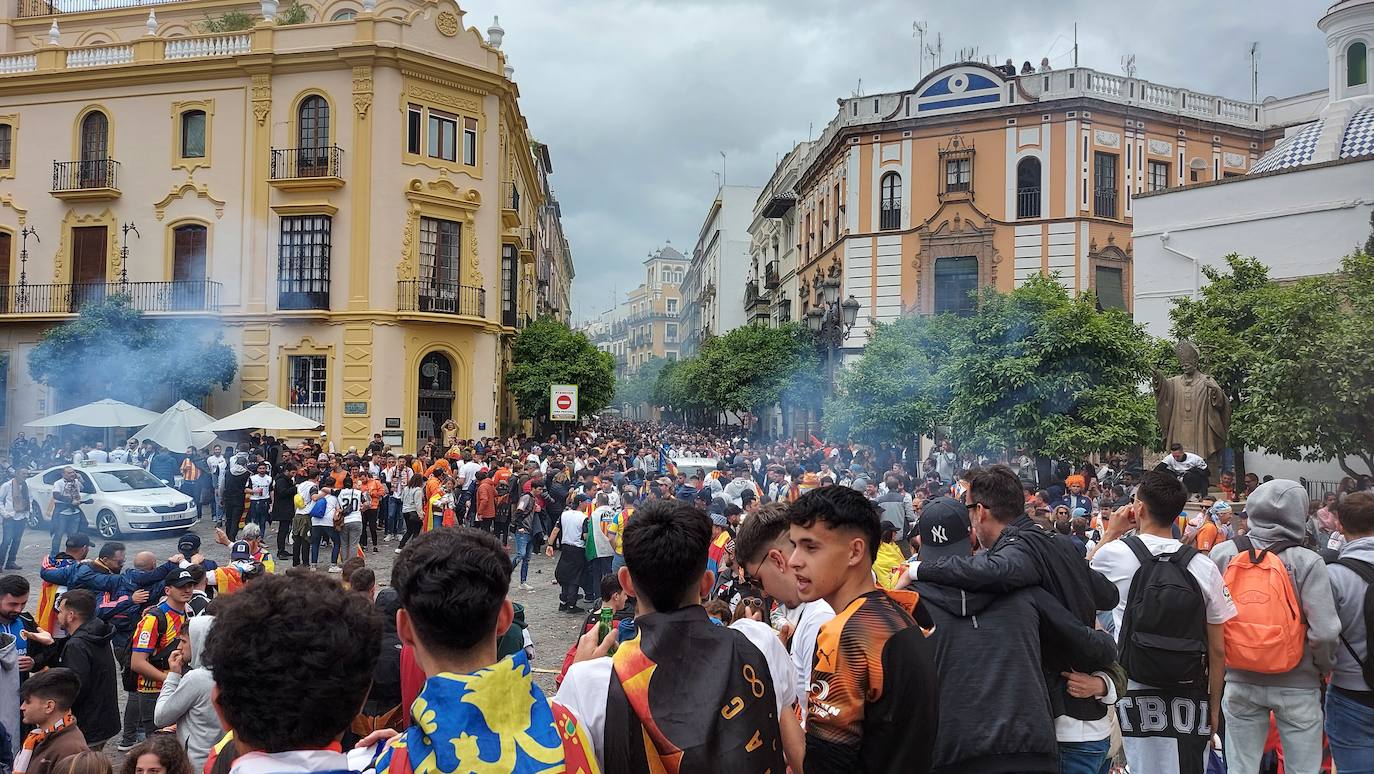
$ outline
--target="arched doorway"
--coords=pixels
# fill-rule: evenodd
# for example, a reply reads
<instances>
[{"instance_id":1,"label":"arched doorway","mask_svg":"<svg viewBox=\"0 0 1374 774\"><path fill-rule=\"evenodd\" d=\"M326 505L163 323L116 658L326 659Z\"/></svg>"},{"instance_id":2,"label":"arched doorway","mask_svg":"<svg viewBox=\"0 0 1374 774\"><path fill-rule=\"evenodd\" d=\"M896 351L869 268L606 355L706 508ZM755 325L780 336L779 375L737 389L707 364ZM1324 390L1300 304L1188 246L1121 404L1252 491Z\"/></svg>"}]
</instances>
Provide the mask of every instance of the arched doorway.
<instances>
[{"instance_id":1,"label":"arched doorway","mask_svg":"<svg viewBox=\"0 0 1374 774\"><path fill-rule=\"evenodd\" d=\"M416 430L416 440L417 448L428 440L440 437L442 424L453 417L453 404L456 396L453 390L453 364L446 355L436 351L425 355L420 364L419 371Z\"/></svg>"}]
</instances>

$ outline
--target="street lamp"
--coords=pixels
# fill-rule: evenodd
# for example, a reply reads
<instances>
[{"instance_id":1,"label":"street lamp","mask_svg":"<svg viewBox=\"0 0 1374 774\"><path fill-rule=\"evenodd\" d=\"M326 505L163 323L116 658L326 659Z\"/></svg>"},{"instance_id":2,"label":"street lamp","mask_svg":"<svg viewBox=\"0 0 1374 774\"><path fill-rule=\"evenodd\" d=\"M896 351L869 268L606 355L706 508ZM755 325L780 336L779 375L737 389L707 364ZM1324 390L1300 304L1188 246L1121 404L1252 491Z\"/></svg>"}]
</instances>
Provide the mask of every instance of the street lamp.
<instances>
[{"instance_id":1,"label":"street lamp","mask_svg":"<svg viewBox=\"0 0 1374 774\"><path fill-rule=\"evenodd\" d=\"M852 293L840 303L841 282L839 271L833 271L817 283L821 302L808 310L805 316L807 327L817 347L822 349L826 358L827 381L826 386L827 393L833 393L834 385L835 353L842 348L851 330L856 323L862 304Z\"/></svg>"}]
</instances>

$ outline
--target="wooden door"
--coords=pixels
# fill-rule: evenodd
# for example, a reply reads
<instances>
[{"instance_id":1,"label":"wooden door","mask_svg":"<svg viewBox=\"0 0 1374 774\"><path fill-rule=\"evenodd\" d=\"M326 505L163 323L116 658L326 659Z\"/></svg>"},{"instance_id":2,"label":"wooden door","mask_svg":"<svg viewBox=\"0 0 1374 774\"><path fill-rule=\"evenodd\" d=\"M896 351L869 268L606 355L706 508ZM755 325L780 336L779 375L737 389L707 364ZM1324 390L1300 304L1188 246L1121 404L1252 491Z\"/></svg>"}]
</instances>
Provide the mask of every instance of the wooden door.
<instances>
[{"instance_id":1,"label":"wooden door","mask_svg":"<svg viewBox=\"0 0 1374 774\"><path fill-rule=\"evenodd\" d=\"M107 186L109 153L108 144L108 120L103 113L96 111L89 114L83 119L81 129L81 156L79 168L80 187L85 188L98 188Z\"/></svg>"},{"instance_id":2,"label":"wooden door","mask_svg":"<svg viewBox=\"0 0 1374 774\"><path fill-rule=\"evenodd\" d=\"M0 314L7 313L11 307L11 301L14 296L14 290L11 286L12 282L11 270L13 259L12 248L13 236L10 232L0 231Z\"/></svg>"},{"instance_id":3,"label":"wooden door","mask_svg":"<svg viewBox=\"0 0 1374 774\"><path fill-rule=\"evenodd\" d=\"M81 305L103 299L106 291L108 247L107 230L105 226L77 227L72 229L72 276L71 311L78 311Z\"/></svg>"}]
</instances>

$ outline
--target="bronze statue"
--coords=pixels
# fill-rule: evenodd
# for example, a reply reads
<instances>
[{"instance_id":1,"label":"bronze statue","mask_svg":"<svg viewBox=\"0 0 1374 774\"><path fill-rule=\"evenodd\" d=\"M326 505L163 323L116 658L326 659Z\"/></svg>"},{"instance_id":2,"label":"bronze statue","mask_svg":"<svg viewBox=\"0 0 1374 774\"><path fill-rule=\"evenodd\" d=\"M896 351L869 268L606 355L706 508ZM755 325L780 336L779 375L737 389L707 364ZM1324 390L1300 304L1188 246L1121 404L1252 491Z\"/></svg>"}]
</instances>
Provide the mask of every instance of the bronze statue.
<instances>
[{"instance_id":1,"label":"bronze statue","mask_svg":"<svg viewBox=\"0 0 1374 774\"><path fill-rule=\"evenodd\" d=\"M1157 403L1157 414L1166 450L1178 442L1185 450L1203 458L1214 476L1220 472L1220 454L1227 442L1231 408L1228 397L1214 379L1198 370L1199 352L1190 341L1180 340L1175 349L1184 372L1180 375L1166 376L1159 370L1155 371L1153 380Z\"/></svg>"}]
</instances>

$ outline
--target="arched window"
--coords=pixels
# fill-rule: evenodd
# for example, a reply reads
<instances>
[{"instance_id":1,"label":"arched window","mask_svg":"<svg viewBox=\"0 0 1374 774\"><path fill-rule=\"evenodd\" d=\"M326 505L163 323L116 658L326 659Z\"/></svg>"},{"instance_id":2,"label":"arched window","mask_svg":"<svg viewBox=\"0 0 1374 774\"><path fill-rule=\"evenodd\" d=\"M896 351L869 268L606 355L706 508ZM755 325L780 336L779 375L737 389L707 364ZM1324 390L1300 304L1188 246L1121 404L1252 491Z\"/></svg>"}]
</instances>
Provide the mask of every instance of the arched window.
<instances>
[{"instance_id":1,"label":"arched window","mask_svg":"<svg viewBox=\"0 0 1374 774\"><path fill-rule=\"evenodd\" d=\"M205 296L207 227L199 224L186 224L173 228L173 303L175 309L181 310L205 308Z\"/></svg>"},{"instance_id":2,"label":"arched window","mask_svg":"<svg viewBox=\"0 0 1374 774\"><path fill-rule=\"evenodd\" d=\"M901 228L901 212L902 206L901 179L900 175L894 172L888 172L881 177L880 184L880 222L879 226L881 230L896 229Z\"/></svg>"},{"instance_id":3,"label":"arched window","mask_svg":"<svg viewBox=\"0 0 1374 774\"><path fill-rule=\"evenodd\" d=\"M109 172L108 119L104 113L98 110L91 112L84 117L81 124L79 177L81 188L100 188L106 186L110 176Z\"/></svg>"},{"instance_id":4,"label":"arched window","mask_svg":"<svg viewBox=\"0 0 1374 774\"><path fill-rule=\"evenodd\" d=\"M351 9L344 9L336 12L331 18L332 21L352 20L356 18L357 12Z\"/></svg>"},{"instance_id":5,"label":"arched window","mask_svg":"<svg viewBox=\"0 0 1374 774\"><path fill-rule=\"evenodd\" d=\"M1346 60L1347 70L1346 83L1347 87L1363 85L1368 82L1368 51L1365 43L1357 41L1351 44L1346 51Z\"/></svg>"},{"instance_id":6,"label":"arched window","mask_svg":"<svg viewBox=\"0 0 1374 774\"><path fill-rule=\"evenodd\" d=\"M202 110L191 110L181 113L181 158L204 158L206 154L206 112Z\"/></svg>"},{"instance_id":7,"label":"arched window","mask_svg":"<svg viewBox=\"0 0 1374 774\"><path fill-rule=\"evenodd\" d=\"M297 123L298 141L298 162L297 177L324 176L329 168L329 132L330 112L328 103L321 95L311 95L303 100L298 109Z\"/></svg>"},{"instance_id":8,"label":"arched window","mask_svg":"<svg viewBox=\"0 0 1374 774\"><path fill-rule=\"evenodd\" d=\"M1039 158L1031 156L1023 159L1017 165L1017 218L1039 218L1041 214L1041 164Z\"/></svg>"}]
</instances>

